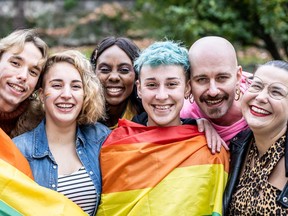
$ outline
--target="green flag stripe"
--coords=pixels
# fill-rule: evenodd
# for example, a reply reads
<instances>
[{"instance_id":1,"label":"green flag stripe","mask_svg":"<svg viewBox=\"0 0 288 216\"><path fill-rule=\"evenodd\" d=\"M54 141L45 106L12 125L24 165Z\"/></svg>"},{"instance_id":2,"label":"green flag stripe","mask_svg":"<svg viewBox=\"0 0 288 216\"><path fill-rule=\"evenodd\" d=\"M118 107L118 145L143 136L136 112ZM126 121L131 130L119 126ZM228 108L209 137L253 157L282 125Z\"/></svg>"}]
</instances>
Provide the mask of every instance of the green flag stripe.
<instances>
[{"instance_id":1,"label":"green flag stripe","mask_svg":"<svg viewBox=\"0 0 288 216\"><path fill-rule=\"evenodd\" d=\"M3 216L23 216L23 215L13 208L11 207L6 203L4 201L0 200L0 215Z\"/></svg>"}]
</instances>

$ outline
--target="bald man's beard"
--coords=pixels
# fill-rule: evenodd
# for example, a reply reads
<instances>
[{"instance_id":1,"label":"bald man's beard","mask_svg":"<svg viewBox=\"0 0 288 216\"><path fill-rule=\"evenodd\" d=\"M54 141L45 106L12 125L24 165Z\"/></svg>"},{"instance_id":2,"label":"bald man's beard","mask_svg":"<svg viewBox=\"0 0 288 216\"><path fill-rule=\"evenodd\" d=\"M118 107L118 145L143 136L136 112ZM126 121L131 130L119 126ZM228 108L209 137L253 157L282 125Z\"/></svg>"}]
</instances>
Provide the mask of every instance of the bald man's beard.
<instances>
[{"instance_id":1,"label":"bald man's beard","mask_svg":"<svg viewBox=\"0 0 288 216\"><path fill-rule=\"evenodd\" d=\"M220 112L223 110L220 108L213 108L215 109L208 110L208 116L212 119L216 119L220 118L227 113Z\"/></svg>"},{"instance_id":2,"label":"bald man's beard","mask_svg":"<svg viewBox=\"0 0 288 216\"><path fill-rule=\"evenodd\" d=\"M214 119L220 118L226 114L231 106L233 102L233 99L230 103L229 99L229 95L226 93L222 93L224 94L219 94L217 95L218 96L212 97L208 95L204 95L200 96L200 103L203 103L205 107L205 112L202 110L209 118ZM221 103L223 103L225 104L221 104L220 107L212 107L214 106L218 106L216 105ZM224 103L228 101L228 105L227 103Z\"/></svg>"}]
</instances>

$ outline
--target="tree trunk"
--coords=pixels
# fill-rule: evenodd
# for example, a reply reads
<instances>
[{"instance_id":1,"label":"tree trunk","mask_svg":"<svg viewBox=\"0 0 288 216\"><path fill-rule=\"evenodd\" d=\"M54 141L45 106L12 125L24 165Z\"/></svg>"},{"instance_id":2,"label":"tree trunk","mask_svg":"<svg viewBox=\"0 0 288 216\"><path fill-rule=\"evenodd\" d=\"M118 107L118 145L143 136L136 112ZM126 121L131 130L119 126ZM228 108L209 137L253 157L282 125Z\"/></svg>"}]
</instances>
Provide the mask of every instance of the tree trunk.
<instances>
[{"instance_id":1,"label":"tree trunk","mask_svg":"<svg viewBox=\"0 0 288 216\"><path fill-rule=\"evenodd\" d=\"M275 60L283 60L283 58L281 56L276 44L270 34L265 33L265 29L261 23L259 22L259 18L256 14L255 16L255 22L256 22L258 27L254 29L255 32L258 36L260 38L264 41L265 45L265 46L267 50Z\"/></svg>"}]
</instances>

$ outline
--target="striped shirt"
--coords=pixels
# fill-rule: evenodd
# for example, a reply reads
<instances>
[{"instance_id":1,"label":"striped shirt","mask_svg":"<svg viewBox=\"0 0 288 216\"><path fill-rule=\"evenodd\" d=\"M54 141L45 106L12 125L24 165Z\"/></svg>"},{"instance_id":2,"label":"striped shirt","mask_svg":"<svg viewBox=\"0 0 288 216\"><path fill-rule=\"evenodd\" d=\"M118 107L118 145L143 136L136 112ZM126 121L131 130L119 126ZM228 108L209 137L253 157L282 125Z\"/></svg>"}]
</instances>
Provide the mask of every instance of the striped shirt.
<instances>
[{"instance_id":1,"label":"striped shirt","mask_svg":"<svg viewBox=\"0 0 288 216\"><path fill-rule=\"evenodd\" d=\"M58 176L58 186L57 191L61 193L67 197L75 203L82 208L82 210L89 214L91 216L93 212L97 202L97 197L94 185L90 177L86 171L85 167L81 167L79 170L69 175L62 175Z\"/></svg>"}]
</instances>

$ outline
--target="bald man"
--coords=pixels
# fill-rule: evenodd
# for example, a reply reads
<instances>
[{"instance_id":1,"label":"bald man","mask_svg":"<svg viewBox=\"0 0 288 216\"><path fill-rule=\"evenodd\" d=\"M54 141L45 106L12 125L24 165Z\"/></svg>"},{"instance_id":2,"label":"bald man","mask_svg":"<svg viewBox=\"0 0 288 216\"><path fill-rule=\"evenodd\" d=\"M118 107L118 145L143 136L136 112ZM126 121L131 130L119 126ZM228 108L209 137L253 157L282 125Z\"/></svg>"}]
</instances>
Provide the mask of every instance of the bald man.
<instances>
[{"instance_id":1,"label":"bald man","mask_svg":"<svg viewBox=\"0 0 288 216\"><path fill-rule=\"evenodd\" d=\"M229 145L229 140L241 131L247 128L247 124L242 115L241 108L241 100L243 92L246 90L246 77L249 76L249 73L242 72L242 67L238 63L235 50L232 44L224 38L215 36L209 36L197 40L191 47L189 51L189 59L191 66L191 80L193 99L191 96L190 100L186 100L180 115L184 118L204 118L208 119L225 142ZM217 146L217 150L220 150L220 146Z\"/></svg>"}]
</instances>

